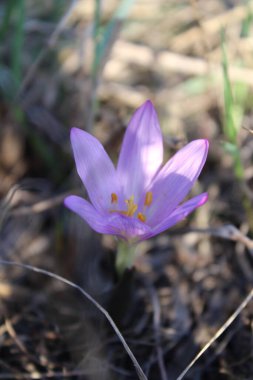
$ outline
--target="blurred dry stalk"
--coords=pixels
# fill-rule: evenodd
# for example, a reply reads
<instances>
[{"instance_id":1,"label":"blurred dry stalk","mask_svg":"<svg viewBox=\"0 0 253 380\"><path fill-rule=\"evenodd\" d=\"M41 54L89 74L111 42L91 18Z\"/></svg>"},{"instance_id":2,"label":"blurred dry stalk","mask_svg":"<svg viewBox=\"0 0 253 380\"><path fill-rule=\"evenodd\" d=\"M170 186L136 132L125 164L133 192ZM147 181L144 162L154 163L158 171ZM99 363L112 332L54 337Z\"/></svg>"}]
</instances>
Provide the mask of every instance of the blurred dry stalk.
<instances>
[{"instance_id":1,"label":"blurred dry stalk","mask_svg":"<svg viewBox=\"0 0 253 380\"><path fill-rule=\"evenodd\" d=\"M253 76L252 61L253 41L251 37L240 38L242 24L252 10L252 1L244 6L240 4L231 9L226 9L222 2L209 2L207 6L202 2L196 2L194 7L187 2L179 7L175 1L169 3L161 0L157 2L138 0L133 6L126 22L121 32L116 34L117 41L114 45L111 53L101 67L102 77L98 85L98 99L113 100L125 105L135 108L148 96L152 98L169 113L169 120L166 124L171 122L173 132L173 125L181 125L178 131L182 131L182 122L188 117L209 109L213 105L222 106L222 78L220 44L220 33L222 28L226 29L229 59L231 63L229 70L231 81L236 83L241 82L250 87L253 87ZM71 76L81 67L85 75L90 75L92 60L90 37L84 41L85 47L85 59L81 63L79 53L74 47L68 47L60 51L61 70ZM80 0L72 16L72 21L76 22L82 18L87 21L91 18L92 2ZM150 91L134 74L137 69L141 78L151 73L161 84ZM103 4L101 16L103 20L108 20L116 7L117 2L109 1ZM190 26L194 22L199 25ZM107 51L110 52L112 44Z\"/></svg>"},{"instance_id":2,"label":"blurred dry stalk","mask_svg":"<svg viewBox=\"0 0 253 380\"><path fill-rule=\"evenodd\" d=\"M153 98L158 106L162 106L167 111L172 130L178 129L182 134L182 122L188 117L209 109L216 100L216 105L222 105L222 80L220 45L220 32L222 28L226 29L229 59L232 63L229 69L231 81L244 83L249 86L253 86L252 54L253 48L253 40L250 36L242 38L240 34L243 22L252 11L252 1L245 6L240 4L228 10L222 2L214 1L207 4L203 2L186 2L178 6L176 1L167 2L162 0L156 2L136 0L129 9L129 16L124 21L125 27L121 19L114 15L120 2L113 0L100 3L100 22L103 27L115 17L115 22L96 71L96 81L90 79L94 64L94 42L92 37L95 1L89 0L73 1L57 25L37 59L29 69L24 79L19 92L31 81L43 60L51 49L55 48L55 43L63 30L77 30L79 35L77 43L57 49L62 75L72 76L81 71L82 81L75 85L84 87L78 90L83 98L82 106L85 110L85 127L90 130L93 123L96 98L107 100L113 99L122 104L135 108L148 96ZM142 77L149 72L163 84L149 91L132 73L137 69ZM243 66L235 62L244 62ZM184 91L189 85L189 92Z\"/></svg>"}]
</instances>

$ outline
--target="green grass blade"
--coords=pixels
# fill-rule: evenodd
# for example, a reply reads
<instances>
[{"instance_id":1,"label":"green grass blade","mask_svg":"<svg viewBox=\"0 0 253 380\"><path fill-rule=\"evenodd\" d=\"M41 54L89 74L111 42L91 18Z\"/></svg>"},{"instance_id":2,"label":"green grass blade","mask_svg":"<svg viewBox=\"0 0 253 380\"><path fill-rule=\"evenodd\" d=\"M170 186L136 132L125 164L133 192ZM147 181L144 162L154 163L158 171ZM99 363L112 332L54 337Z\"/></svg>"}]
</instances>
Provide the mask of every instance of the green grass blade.
<instances>
[{"instance_id":1,"label":"green grass blade","mask_svg":"<svg viewBox=\"0 0 253 380\"><path fill-rule=\"evenodd\" d=\"M16 4L15 11L15 20L13 28L13 34L11 54L11 64L12 74L17 86L20 84L22 72L22 56L24 37L24 32L25 10L25 0L19 0L14 3Z\"/></svg>"},{"instance_id":2,"label":"green grass blade","mask_svg":"<svg viewBox=\"0 0 253 380\"><path fill-rule=\"evenodd\" d=\"M228 69L228 63L226 51L225 42L224 32L222 32L222 63L223 73L224 95L224 124L223 122L224 128L224 133L230 143L236 143L237 131L237 129L234 122L233 113L233 109L234 101L232 92L231 85L229 78Z\"/></svg>"},{"instance_id":3,"label":"green grass blade","mask_svg":"<svg viewBox=\"0 0 253 380\"><path fill-rule=\"evenodd\" d=\"M248 10L246 17L243 21L242 23L240 36L241 38L245 38L249 36L250 34L250 30L253 18L253 14L251 9L249 5L249 2L247 2L247 6Z\"/></svg>"},{"instance_id":4,"label":"green grass blade","mask_svg":"<svg viewBox=\"0 0 253 380\"><path fill-rule=\"evenodd\" d=\"M15 9L15 0L9 0L6 4L4 10L4 14L2 24L0 28L0 39L1 41L9 29L10 25L10 21Z\"/></svg>"}]
</instances>

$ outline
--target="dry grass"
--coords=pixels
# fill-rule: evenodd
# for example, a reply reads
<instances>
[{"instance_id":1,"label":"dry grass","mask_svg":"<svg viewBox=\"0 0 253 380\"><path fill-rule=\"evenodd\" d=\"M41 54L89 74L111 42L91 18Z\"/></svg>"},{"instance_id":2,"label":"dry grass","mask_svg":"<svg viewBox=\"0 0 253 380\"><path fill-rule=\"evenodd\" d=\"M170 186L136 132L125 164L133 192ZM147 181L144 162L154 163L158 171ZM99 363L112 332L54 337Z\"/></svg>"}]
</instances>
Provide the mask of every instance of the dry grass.
<instances>
[{"instance_id":1,"label":"dry grass","mask_svg":"<svg viewBox=\"0 0 253 380\"><path fill-rule=\"evenodd\" d=\"M21 62L22 78L13 89L11 66L17 14L13 14L8 32L2 38L0 54L1 121L0 138L0 258L42 267L73 280L107 308L149 379L182 379L180 375L203 348L207 348L183 379L250 379L253 375L252 354L252 284L253 272L251 223L243 205L243 197L248 197L248 207L252 208L252 161L253 155L252 124L253 47L251 17L253 2L244 5L238 1L166 1L136 0L124 15L115 12L119 2L111 0L102 2L98 40L112 19L112 27L101 53L99 63L94 72L94 0L60 1L57 8L54 2L25 0L26 5ZM74 171L68 135L71 125L90 130L102 141L113 158L117 156L125 126L131 114L147 98L151 98L157 108L164 136L166 158L187 141L197 138L209 138L211 145L208 161L194 192L209 191L209 202L180 226L140 245L135 273L129 272L120 284L114 270L115 241L107 236L100 238L75 216L63 209L62 200L66 193L83 191ZM21 267L0 267L0 379L136 379L136 373L122 346L100 313L78 295L56 281L26 271ZM221 29L225 29L229 74L232 86L244 86L246 94L243 104L243 119L239 126L238 143L245 172L244 182L241 186L234 175L232 158L223 148L224 136L222 127L224 112L221 35ZM5 3L0 5L0 17L3 24ZM237 319L229 319L237 309Z\"/></svg>"}]
</instances>

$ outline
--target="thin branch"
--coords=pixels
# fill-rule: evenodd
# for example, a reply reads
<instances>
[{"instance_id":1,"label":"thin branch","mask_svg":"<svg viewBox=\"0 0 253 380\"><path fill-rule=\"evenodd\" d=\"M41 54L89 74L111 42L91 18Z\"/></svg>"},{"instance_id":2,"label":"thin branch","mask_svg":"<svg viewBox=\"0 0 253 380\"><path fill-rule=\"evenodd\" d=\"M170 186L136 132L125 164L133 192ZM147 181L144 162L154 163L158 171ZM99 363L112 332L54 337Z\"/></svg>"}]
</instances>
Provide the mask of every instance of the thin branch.
<instances>
[{"instance_id":1,"label":"thin branch","mask_svg":"<svg viewBox=\"0 0 253 380\"><path fill-rule=\"evenodd\" d=\"M196 233L207 234L211 236L214 236L229 240L236 241L241 243L245 245L250 252L251 253L253 253L253 240L246 236L237 228L233 225L227 224L229 225L218 226L220 227L202 228L182 228L174 229L176 230L170 232L170 235L178 235L190 233Z\"/></svg>"},{"instance_id":2,"label":"thin branch","mask_svg":"<svg viewBox=\"0 0 253 380\"><path fill-rule=\"evenodd\" d=\"M31 205L27 206L18 207L18 208L11 211L10 214L13 216L21 216L44 212L48 210L61 204L67 196L77 192L74 190L56 196L42 201L37 202Z\"/></svg>"}]
</instances>

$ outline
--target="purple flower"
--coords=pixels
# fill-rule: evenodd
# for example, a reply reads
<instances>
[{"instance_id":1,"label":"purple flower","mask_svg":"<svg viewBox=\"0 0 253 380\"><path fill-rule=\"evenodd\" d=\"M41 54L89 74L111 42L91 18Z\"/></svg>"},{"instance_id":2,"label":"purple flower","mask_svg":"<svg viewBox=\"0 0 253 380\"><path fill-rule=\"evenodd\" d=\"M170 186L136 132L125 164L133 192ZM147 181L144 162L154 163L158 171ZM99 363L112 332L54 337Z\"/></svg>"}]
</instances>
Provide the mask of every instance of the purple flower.
<instances>
[{"instance_id":1,"label":"purple flower","mask_svg":"<svg viewBox=\"0 0 253 380\"><path fill-rule=\"evenodd\" d=\"M162 136L156 112L150 100L146 101L134 114L126 131L116 169L103 147L97 139L88 133L76 128L71 128L71 141L78 173L88 193L90 202L78 196L72 195L65 198L65 205L80 216L96 231L100 233L116 235L128 241L138 241L147 239L162 232L179 222L196 208L204 204L208 198L207 192L200 194L182 204L181 203L189 192L200 173L206 160L209 145L207 140L195 140L188 144L177 152L166 164L162 167L163 153Z\"/></svg>"}]
</instances>

